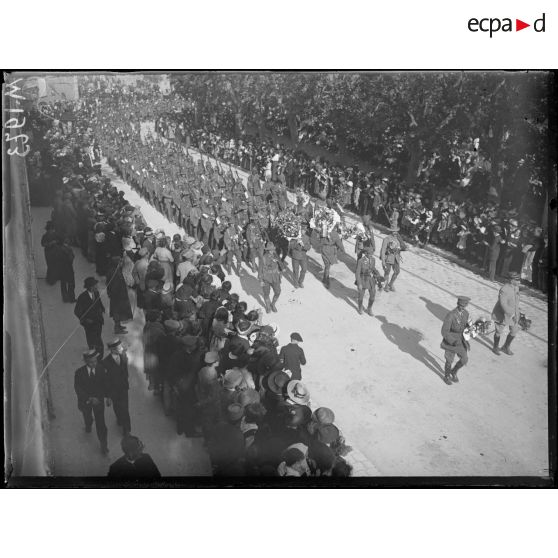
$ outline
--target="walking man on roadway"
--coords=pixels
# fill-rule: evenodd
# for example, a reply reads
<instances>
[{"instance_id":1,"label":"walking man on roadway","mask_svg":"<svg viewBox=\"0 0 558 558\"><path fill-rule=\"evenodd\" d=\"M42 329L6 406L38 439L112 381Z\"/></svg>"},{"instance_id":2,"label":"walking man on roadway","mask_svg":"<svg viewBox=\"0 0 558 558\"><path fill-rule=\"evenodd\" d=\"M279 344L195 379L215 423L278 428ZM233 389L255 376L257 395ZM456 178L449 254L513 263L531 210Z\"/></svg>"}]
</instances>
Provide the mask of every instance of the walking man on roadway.
<instances>
[{"instance_id":1,"label":"walking man on roadway","mask_svg":"<svg viewBox=\"0 0 558 558\"><path fill-rule=\"evenodd\" d=\"M509 332L501 351L508 355L513 355L510 346L520 328L518 324L520 315L519 308L520 299L519 292L520 274L516 272L510 272L506 282L499 291L498 299L492 311L492 318L495 323L495 329L493 351L496 355L500 355L499 345L501 336L505 333L506 329L509 328Z\"/></svg>"},{"instance_id":2,"label":"walking man on roadway","mask_svg":"<svg viewBox=\"0 0 558 558\"><path fill-rule=\"evenodd\" d=\"M120 339L116 338L107 344L110 353L102 362L107 374L106 378L107 388L107 397L111 399L118 425L122 427L123 433L125 435L131 432L131 424L129 412L128 395L129 388L128 371L128 360L126 352Z\"/></svg>"},{"instance_id":3,"label":"walking man on roadway","mask_svg":"<svg viewBox=\"0 0 558 558\"><path fill-rule=\"evenodd\" d=\"M258 276L263 292L266 312L269 313L270 311L277 312L276 304L281 292L281 274L282 266L277 257L274 243L269 240L266 244L264 253L260 258L259 265ZM272 300L270 300L270 292L272 288L274 295Z\"/></svg>"},{"instance_id":4,"label":"walking man on roadway","mask_svg":"<svg viewBox=\"0 0 558 558\"><path fill-rule=\"evenodd\" d=\"M295 288L303 288L303 283L308 267L308 258L307 253L311 247L310 238L306 231L303 231L300 238L292 239L289 244L289 251L291 256L293 273L294 284Z\"/></svg>"},{"instance_id":5,"label":"walking man on roadway","mask_svg":"<svg viewBox=\"0 0 558 558\"><path fill-rule=\"evenodd\" d=\"M400 272L401 252L402 250L406 250L406 246L398 233L399 228L396 224L392 224L389 229L391 233L385 237L382 244L380 256L385 275L385 283L384 291L395 291L393 284ZM391 281L389 281L389 274L393 270Z\"/></svg>"},{"instance_id":6,"label":"walking man on roadway","mask_svg":"<svg viewBox=\"0 0 558 558\"><path fill-rule=\"evenodd\" d=\"M445 349L445 372L444 381L448 386L459 381L457 375L458 370L466 365L468 361L468 353L470 346L463 334L469 319L469 315L466 308L471 298L464 296L459 296L457 300L457 307L449 312L446 316L443 323L441 331L443 337L441 348ZM451 368L456 355L460 358L455 366Z\"/></svg>"},{"instance_id":7,"label":"walking man on roadway","mask_svg":"<svg viewBox=\"0 0 558 558\"><path fill-rule=\"evenodd\" d=\"M98 362L98 356L95 349L91 349L83 354L85 365L79 368L75 371L74 386L78 402L78 408L81 412L83 416L85 424L85 432L91 433L93 418L94 418L97 435L101 446L101 450L104 454L108 453L107 436L107 430L105 422L104 411L105 404L110 405L109 400L104 401L107 394L106 371L102 364Z\"/></svg>"},{"instance_id":8,"label":"walking man on roadway","mask_svg":"<svg viewBox=\"0 0 558 558\"><path fill-rule=\"evenodd\" d=\"M374 257L374 247L371 243L363 251L361 256L358 260L355 274L356 276L356 283L358 290L358 310L359 314L363 314L363 307L364 297L367 289L369 293L369 297L367 309L367 313L372 317L372 306L374 302L376 293L375 274L376 273Z\"/></svg>"}]
</instances>

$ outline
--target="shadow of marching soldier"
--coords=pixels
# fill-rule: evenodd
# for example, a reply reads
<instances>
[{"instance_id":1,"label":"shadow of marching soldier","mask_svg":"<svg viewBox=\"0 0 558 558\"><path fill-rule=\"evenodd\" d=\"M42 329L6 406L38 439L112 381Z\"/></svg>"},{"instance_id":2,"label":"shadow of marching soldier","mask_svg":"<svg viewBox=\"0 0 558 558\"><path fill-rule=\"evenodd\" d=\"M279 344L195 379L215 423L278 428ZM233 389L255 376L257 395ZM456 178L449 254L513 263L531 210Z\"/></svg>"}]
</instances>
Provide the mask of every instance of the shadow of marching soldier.
<instances>
[{"instance_id":1,"label":"shadow of marching soldier","mask_svg":"<svg viewBox=\"0 0 558 558\"><path fill-rule=\"evenodd\" d=\"M419 331L412 328L405 328L394 323L390 323L385 316L377 315L375 316L381 323L381 327L382 331L388 340L396 345L400 351L407 353L417 360L432 371L442 380L444 379L444 372L436 357L429 352L426 348L419 344L424 338L423 334Z\"/></svg>"}]
</instances>

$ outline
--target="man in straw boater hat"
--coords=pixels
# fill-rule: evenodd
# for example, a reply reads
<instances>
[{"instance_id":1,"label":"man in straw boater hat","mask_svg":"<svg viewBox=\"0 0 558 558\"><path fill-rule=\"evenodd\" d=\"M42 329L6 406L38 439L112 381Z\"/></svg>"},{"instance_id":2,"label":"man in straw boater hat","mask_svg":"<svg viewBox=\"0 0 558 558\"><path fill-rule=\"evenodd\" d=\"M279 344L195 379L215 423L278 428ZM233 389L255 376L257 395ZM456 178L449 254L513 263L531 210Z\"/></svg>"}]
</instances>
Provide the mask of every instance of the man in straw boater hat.
<instances>
[{"instance_id":1,"label":"man in straw boater hat","mask_svg":"<svg viewBox=\"0 0 558 558\"><path fill-rule=\"evenodd\" d=\"M467 326L469 318L469 314L466 308L471 299L466 296L459 296L457 299L457 306L446 315L441 330L443 338L441 346L445 351L445 372L444 381L448 386L459 381L457 375L458 370L466 365L468 361L468 353L470 346L464 335L464 331ZM460 358L452 369L452 364L456 355Z\"/></svg>"},{"instance_id":2,"label":"man in straw boater hat","mask_svg":"<svg viewBox=\"0 0 558 558\"><path fill-rule=\"evenodd\" d=\"M74 388L77 396L78 408L82 413L84 420L86 433L90 433L92 428L93 419L94 417L97 436L101 446L102 453L108 454L107 435L107 429L104 416L105 400L107 393L106 371L103 365L98 362L98 355L96 349L91 349L83 353L83 357L85 365L77 369L74 376Z\"/></svg>"},{"instance_id":3,"label":"man in straw boater hat","mask_svg":"<svg viewBox=\"0 0 558 558\"><path fill-rule=\"evenodd\" d=\"M519 309L520 297L519 292L520 274L516 272L510 272L506 282L499 291L498 299L492 311L492 318L495 323L495 327L493 351L497 356L503 352L508 355L513 355L510 346L519 329L519 324L520 313ZM501 336L502 336L509 327L509 332L500 353L499 345Z\"/></svg>"},{"instance_id":4,"label":"man in straw boater hat","mask_svg":"<svg viewBox=\"0 0 558 558\"><path fill-rule=\"evenodd\" d=\"M395 222L392 222L389 228L390 233L383 239L380 256L385 275L385 283L384 291L393 291L395 290L393 286L396 279L400 272L401 252L402 250L406 250L406 246L399 234L399 228ZM390 273L393 268L392 280L388 282Z\"/></svg>"},{"instance_id":5,"label":"man in straw boater hat","mask_svg":"<svg viewBox=\"0 0 558 558\"><path fill-rule=\"evenodd\" d=\"M277 312L276 304L281 292L281 276L282 266L276 254L274 242L267 241L264 252L260 257L258 273L258 278L263 291L266 312L269 313L270 311ZM274 295L272 300L270 300L270 292L272 288Z\"/></svg>"}]
</instances>

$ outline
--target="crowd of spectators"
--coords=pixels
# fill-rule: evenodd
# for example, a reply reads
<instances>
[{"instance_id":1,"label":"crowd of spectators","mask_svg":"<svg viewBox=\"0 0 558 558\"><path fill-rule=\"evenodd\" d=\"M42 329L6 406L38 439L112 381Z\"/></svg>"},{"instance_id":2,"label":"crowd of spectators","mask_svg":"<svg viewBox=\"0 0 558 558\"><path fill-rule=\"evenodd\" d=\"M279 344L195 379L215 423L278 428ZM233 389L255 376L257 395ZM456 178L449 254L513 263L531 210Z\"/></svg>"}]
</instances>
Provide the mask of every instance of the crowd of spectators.
<instances>
[{"instance_id":1,"label":"crowd of spectators","mask_svg":"<svg viewBox=\"0 0 558 558\"><path fill-rule=\"evenodd\" d=\"M289 341L280 349L278 326L264 322L260 311L250 310L239 294L232 292L218 256L204 241L190 235L169 237L162 229L152 230L145 221L139 208L131 206L101 170L103 119L92 119L92 104L83 102L76 106L71 126L62 125L55 114L33 114L31 123L37 144L43 145L29 162L34 180L47 181L53 194L53 212L42 240L47 264L47 278L51 285L61 280L63 302L74 302L73 247L80 249L100 277L105 277L115 335L128 335L125 324L131 320L143 322L143 370L149 381L149 388L161 401L162 412L174 417L177 435L204 436L215 476L350 476L351 467L344 458L350 450L335 423L334 411L324 407L313 408L309 391L303 382L301 367L306 361L299 332L290 332ZM60 246L70 259L63 271L57 251ZM102 356L103 344L90 346Z\"/></svg>"}]
</instances>

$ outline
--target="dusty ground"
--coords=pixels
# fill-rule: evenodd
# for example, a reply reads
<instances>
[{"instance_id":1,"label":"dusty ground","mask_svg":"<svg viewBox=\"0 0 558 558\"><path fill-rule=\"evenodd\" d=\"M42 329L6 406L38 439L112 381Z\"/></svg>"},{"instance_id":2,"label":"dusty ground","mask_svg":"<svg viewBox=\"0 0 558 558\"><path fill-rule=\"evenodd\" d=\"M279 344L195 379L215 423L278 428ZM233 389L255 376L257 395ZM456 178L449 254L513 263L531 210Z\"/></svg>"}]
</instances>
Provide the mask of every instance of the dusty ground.
<instances>
[{"instance_id":1,"label":"dusty ground","mask_svg":"<svg viewBox=\"0 0 558 558\"><path fill-rule=\"evenodd\" d=\"M548 470L547 421L547 308L542 301L525 295L521 308L533 322L531 331L520 333L513 346L515 356L495 356L490 350L490 339L473 340L469 364L460 374L460 384L448 386L443 382L443 352L439 347L441 322L446 312L455 306L456 295L464 294L473 298L469 309L473 317L489 316L500 287L434 254L413 247L405 253L396 293L379 293L374 308L374 317L356 314L354 243L345 241L347 254L332 270L332 286L329 292L321 283L321 257L313 249L310 253L310 271L303 290L295 290L290 282L290 272L286 273L277 312L268 318L280 327L280 342L285 344L293 330L302 334L308 364L303 370L303 379L311 391L313 406L324 405L334 409L337 423L354 449L349 455L357 475L403 476L546 475ZM50 374L57 413L53 432L58 474L102 474L109 461L96 453L96 440L83 434L71 383L72 372L80 363L81 350L86 346L81 327L63 350ZM134 368L131 404L133 430L141 436L165 475L187 475L207 473L208 464L200 442L177 437L147 387L139 366ZM76 324L71 305L61 305L58 287L39 282L50 352L58 347ZM141 205L149 226L162 227L170 234L179 231L118 178L107 166L103 168L133 205ZM261 307L260 287L254 275L245 266L239 276L232 275L233 291L241 292L251 308ZM35 245L37 247L48 213L45 209L33 209ZM126 337L137 362L141 343L139 323ZM76 254L76 283L79 291L83 278L94 270ZM115 418L108 412L111 457L118 455ZM43 253L37 253L38 276L44 277ZM112 323L105 326L104 338L110 338ZM383 235L378 234L377 255Z\"/></svg>"}]
</instances>

